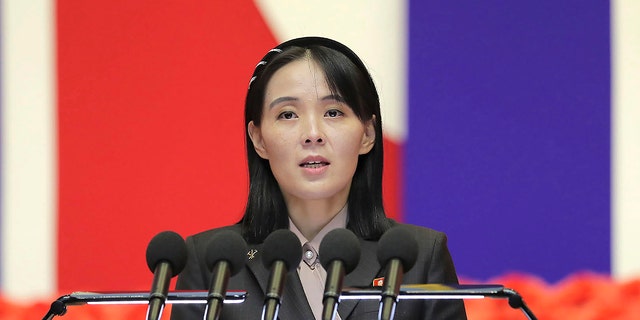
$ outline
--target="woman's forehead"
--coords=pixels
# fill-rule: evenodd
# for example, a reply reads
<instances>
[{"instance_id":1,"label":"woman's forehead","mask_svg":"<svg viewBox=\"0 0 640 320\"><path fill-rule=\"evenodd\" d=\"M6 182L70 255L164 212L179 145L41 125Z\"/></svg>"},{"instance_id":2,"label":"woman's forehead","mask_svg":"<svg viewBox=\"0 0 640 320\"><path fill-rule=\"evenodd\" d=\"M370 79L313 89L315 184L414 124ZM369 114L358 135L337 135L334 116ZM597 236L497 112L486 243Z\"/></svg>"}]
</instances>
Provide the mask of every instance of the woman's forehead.
<instances>
[{"instance_id":1,"label":"woman's forehead","mask_svg":"<svg viewBox=\"0 0 640 320\"><path fill-rule=\"evenodd\" d=\"M310 90L323 93L330 92L326 79L325 73L315 61L308 59L300 59L291 62L284 66L274 73L272 77L268 81L265 92L265 99L275 94L279 94L288 92L293 93L301 93Z\"/></svg>"}]
</instances>

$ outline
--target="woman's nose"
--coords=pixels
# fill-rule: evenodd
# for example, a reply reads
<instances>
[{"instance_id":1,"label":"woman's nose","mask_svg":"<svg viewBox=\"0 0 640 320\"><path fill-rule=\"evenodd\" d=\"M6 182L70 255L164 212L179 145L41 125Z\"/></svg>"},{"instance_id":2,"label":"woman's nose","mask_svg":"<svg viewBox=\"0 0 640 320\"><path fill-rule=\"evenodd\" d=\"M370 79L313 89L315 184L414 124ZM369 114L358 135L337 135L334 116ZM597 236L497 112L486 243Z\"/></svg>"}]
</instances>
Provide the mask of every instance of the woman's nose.
<instances>
[{"instance_id":1,"label":"woman's nose","mask_svg":"<svg viewBox=\"0 0 640 320\"><path fill-rule=\"evenodd\" d=\"M306 143L304 144L311 144L314 140L315 139L316 144L317 143L320 144L324 142L324 140L320 137L316 137L318 138L307 138L304 142Z\"/></svg>"},{"instance_id":2,"label":"woman's nose","mask_svg":"<svg viewBox=\"0 0 640 320\"><path fill-rule=\"evenodd\" d=\"M310 120L306 121L303 136L303 140L305 145L316 144L323 144L326 139L321 128L321 124L313 119L308 119Z\"/></svg>"}]
</instances>

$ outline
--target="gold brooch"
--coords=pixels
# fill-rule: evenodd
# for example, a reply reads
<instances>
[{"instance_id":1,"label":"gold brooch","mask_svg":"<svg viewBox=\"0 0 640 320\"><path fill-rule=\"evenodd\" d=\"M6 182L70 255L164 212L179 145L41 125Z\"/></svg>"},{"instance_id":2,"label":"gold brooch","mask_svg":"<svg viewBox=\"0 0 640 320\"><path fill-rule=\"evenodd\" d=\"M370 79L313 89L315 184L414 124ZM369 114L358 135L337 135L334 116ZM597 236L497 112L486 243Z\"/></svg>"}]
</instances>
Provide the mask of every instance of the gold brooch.
<instances>
[{"instance_id":1,"label":"gold brooch","mask_svg":"<svg viewBox=\"0 0 640 320\"><path fill-rule=\"evenodd\" d=\"M255 258L255 255L258 251L256 249L252 249L247 252L247 257L248 255L249 260L251 260Z\"/></svg>"}]
</instances>

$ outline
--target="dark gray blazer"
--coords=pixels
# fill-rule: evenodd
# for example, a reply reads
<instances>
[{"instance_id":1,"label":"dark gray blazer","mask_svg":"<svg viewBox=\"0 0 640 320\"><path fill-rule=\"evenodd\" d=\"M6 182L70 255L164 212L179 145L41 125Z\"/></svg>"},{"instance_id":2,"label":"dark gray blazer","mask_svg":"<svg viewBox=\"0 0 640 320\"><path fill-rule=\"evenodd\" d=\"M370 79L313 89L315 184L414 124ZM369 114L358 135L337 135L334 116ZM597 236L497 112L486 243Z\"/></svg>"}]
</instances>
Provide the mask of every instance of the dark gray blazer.
<instances>
[{"instance_id":1,"label":"dark gray blazer","mask_svg":"<svg viewBox=\"0 0 640 320\"><path fill-rule=\"evenodd\" d=\"M457 284L458 282L451 256L447 247L445 234L426 228L405 224L413 232L419 245L419 254L416 262L412 269L404 275L403 283L408 284L439 283ZM220 318L224 320L240 319L244 320L261 319L265 290L269 277L269 270L264 267L261 260L262 244L249 245L249 249L257 250L255 256L247 261L247 266L229 280L228 290L241 290L247 292L246 301L240 304L225 304ZM208 290L213 275L207 270L204 258L208 242L215 233L225 229L241 232L239 224L200 233L186 238L189 259L186 266L177 279L176 290ZM400 300L397 305L395 319L399 320L434 319L466 319L464 305L461 300ZM289 272L286 279L278 319L285 320L315 319L307 301L297 272ZM384 268L378 263L376 254L377 241L361 240L361 259L356 269L344 278L344 287L370 287L374 279L384 276ZM378 300L345 300L340 302L338 312L342 320L377 319L379 304ZM201 320L204 313L204 305L173 305L171 320Z\"/></svg>"}]
</instances>

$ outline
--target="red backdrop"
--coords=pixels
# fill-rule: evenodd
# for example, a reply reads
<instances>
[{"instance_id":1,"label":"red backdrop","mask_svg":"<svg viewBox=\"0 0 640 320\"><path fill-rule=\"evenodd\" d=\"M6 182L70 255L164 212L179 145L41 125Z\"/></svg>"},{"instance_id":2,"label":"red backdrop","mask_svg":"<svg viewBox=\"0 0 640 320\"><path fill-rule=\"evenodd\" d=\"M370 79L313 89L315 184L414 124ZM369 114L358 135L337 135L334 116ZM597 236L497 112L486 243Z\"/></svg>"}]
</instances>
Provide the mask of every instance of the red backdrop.
<instances>
[{"instance_id":1,"label":"red backdrop","mask_svg":"<svg viewBox=\"0 0 640 320\"><path fill-rule=\"evenodd\" d=\"M246 196L247 180L244 146L243 105L249 78L256 63L277 42L252 1L178 1L160 4L150 1L76 1L57 1L57 37L59 188L58 287L61 292L84 290L146 290L150 286L151 274L146 266L144 254L149 240L161 230L175 230L184 236L206 229L236 222L241 217ZM385 201L392 216L400 214L399 145L386 141Z\"/></svg>"}]
</instances>

